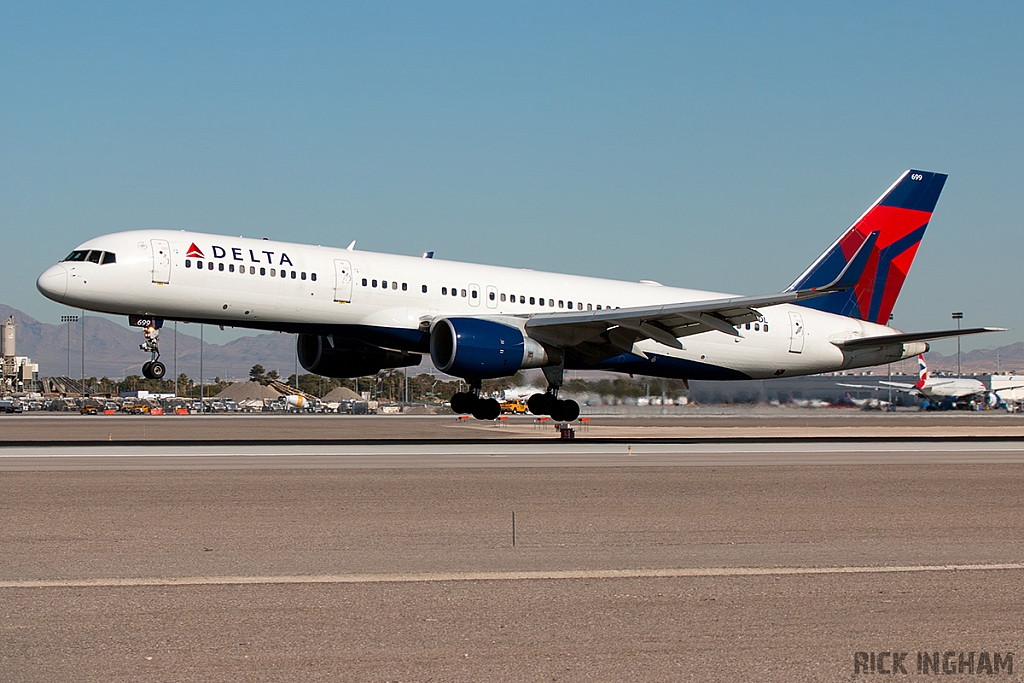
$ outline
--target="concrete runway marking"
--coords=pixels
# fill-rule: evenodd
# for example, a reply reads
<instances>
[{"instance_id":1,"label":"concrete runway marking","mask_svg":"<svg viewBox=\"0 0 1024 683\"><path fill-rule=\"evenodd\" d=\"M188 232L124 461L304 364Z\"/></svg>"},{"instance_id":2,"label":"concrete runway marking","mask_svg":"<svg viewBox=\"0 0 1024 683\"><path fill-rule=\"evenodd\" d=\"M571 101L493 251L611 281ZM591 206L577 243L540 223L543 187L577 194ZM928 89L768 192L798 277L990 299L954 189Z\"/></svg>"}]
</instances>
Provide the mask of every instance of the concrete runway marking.
<instances>
[{"instance_id":1,"label":"concrete runway marking","mask_svg":"<svg viewBox=\"0 0 1024 683\"><path fill-rule=\"evenodd\" d=\"M357 584L491 581L672 578L832 575L988 571L1024 571L1024 563L992 564L828 567L739 567L542 571L399 573L319 575L230 576L146 578L112 578L33 580L0 580L0 589L21 588L159 587L184 586L305 584Z\"/></svg>"}]
</instances>

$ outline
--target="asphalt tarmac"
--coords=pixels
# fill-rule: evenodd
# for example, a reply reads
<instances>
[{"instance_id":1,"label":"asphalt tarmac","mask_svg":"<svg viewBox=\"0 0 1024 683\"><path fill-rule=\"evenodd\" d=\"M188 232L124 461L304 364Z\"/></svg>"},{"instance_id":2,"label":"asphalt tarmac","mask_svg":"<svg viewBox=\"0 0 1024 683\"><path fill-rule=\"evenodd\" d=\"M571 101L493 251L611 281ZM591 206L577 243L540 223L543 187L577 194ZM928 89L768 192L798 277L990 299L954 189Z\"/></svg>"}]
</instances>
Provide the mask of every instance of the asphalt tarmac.
<instances>
[{"instance_id":1,"label":"asphalt tarmac","mask_svg":"<svg viewBox=\"0 0 1024 683\"><path fill-rule=\"evenodd\" d=\"M0 681L293 681L616 680L825 681L888 677L854 670L859 653L906 653L898 678L919 678L917 653L938 653L954 671L963 652L963 674L942 674L945 680L975 680L983 653L1000 653L1004 668L986 679L1019 680L1024 669L1024 499L1024 444L1011 439L772 443L563 443L549 437L545 442L214 446L99 444L59 447L24 444L0 447ZM1015 653L1013 674L1006 672L1005 653Z\"/></svg>"}]
</instances>

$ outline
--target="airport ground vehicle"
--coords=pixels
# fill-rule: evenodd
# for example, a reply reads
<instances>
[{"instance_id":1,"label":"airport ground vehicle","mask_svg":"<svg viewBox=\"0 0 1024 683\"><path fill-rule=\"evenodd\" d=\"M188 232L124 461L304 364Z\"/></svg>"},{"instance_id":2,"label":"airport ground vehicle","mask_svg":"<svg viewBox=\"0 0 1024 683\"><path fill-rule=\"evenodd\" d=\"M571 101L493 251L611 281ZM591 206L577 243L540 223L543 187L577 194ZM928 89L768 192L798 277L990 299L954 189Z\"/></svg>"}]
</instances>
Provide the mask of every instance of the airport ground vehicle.
<instances>
[{"instance_id":1,"label":"airport ground vehicle","mask_svg":"<svg viewBox=\"0 0 1024 683\"><path fill-rule=\"evenodd\" d=\"M37 287L47 298L75 307L128 316L131 324L144 329L144 347L152 356L144 370L149 376L164 375L156 334L166 319L297 333L297 360L308 371L331 377L359 377L383 369L416 366L427 353L438 370L466 380L470 390L454 394L449 405L456 412L493 420L501 412L499 401L479 395L483 380L511 376L522 369L541 368L549 386L527 400L529 412L568 422L579 416L579 404L558 398L566 369L591 369L688 380L739 380L799 376L871 366L909 358L927 350L929 340L993 331L988 328L903 333L887 324L946 180L945 174L909 169L784 290L766 295L744 296L664 286L654 281L629 282L387 254L324 247L181 231L141 230L105 235L88 240L38 277Z\"/></svg>"},{"instance_id":2,"label":"airport ground vehicle","mask_svg":"<svg viewBox=\"0 0 1024 683\"><path fill-rule=\"evenodd\" d=\"M500 403L501 412L507 414L525 414L528 409L527 405L521 400L504 401Z\"/></svg>"}]
</instances>

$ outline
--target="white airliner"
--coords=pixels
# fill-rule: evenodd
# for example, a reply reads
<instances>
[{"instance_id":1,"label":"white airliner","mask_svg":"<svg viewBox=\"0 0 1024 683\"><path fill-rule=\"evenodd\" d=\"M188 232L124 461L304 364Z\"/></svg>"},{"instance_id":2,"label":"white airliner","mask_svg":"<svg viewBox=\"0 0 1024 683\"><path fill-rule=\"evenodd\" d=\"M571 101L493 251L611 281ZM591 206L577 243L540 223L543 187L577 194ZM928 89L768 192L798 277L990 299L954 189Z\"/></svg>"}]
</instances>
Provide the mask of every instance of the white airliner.
<instances>
[{"instance_id":1,"label":"white airliner","mask_svg":"<svg viewBox=\"0 0 1024 683\"><path fill-rule=\"evenodd\" d=\"M918 381L914 384L882 380L876 385L840 384L838 386L883 391L891 389L921 397L932 402L932 406L941 406L945 404L952 406L989 401L989 398L998 399L983 382L973 378L931 377L923 355L918 355L919 373ZM1012 390L1022 387L1022 384L1009 384L996 391Z\"/></svg>"},{"instance_id":2,"label":"white airliner","mask_svg":"<svg viewBox=\"0 0 1024 683\"><path fill-rule=\"evenodd\" d=\"M991 331L994 327L906 334L885 326L945 181L943 174L912 170L906 172L784 292L760 296L739 296L663 286L650 280L637 283L386 254L343 249L189 232L143 230L104 235L84 242L38 277L37 287L47 298L78 308L123 315L145 330L144 349L152 352L144 374L162 378L157 335L165 319L297 333L297 358L307 371L331 377L361 377L386 368L417 366L427 353L441 372L466 379L472 390L453 396L452 410L486 420L498 417L499 402L479 396L481 380L514 375L519 369L542 368L550 387L529 399L530 412L569 421L580 415L577 403L556 398L566 369L596 369L683 379L732 380L803 375L871 366L914 356L927 350L926 340Z\"/></svg>"}]
</instances>

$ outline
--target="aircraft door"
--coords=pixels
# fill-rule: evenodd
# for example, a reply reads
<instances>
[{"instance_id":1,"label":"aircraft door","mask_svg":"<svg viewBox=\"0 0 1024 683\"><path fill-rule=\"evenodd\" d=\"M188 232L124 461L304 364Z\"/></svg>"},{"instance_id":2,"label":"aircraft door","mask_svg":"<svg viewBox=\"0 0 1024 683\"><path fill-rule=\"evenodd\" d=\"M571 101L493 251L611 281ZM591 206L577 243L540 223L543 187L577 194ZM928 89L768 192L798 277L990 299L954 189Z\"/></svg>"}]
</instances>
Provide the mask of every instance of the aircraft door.
<instances>
[{"instance_id":1,"label":"aircraft door","mask_svg":"<svg viewBox=\"0 0 1024 683\"><path fill-rule=\"evenodd\" d=\"M347 260L339 259L334 259L335 273L335 278L334 301L343 303L347 303L351 302L353 286L353 275L351 263Z\"/></svg>"},{"instance_id":2,"label":"aircraft door","mask_svg":"<svg viewBox=\"0 0 1024 683\"><path fill-rule=\"evenodd\" d=\"M469 284L469 302L471 306L479 306L480 302L480 289L479 285L473 284Z\"/></svg>"},{"instance_id":3,"label":"aircraft door","mask_svg":"<svg viewBox=\"0 0 1024 683\"><path fill-rule=\"evenodd\" d=\"M152 282L164 284L169 283L171 268L171 262L169 242L167 240L151 239L153 264L152 269Z\"/></svg>"},{"instance_id":4,"label":"aircraft door","mask_svg":"<svg viewBox=\"0 0 1024 683\"><path fill-rule=\"evenodd\" d=\"M801 314L796 312L790 312L791 326L791 341L789 351L792 353L802 353L804 345L804 326Z\"/></svg>"},{"instance_id":5,"label":"aircraft door","mask_svg":"<svg viewBox=\"0 0 1024 683\"><path fill-rule=\"evenodd\" d=\"M486 303L488 308L496 308L498 304L498 300L497 289L495 286L487 286L486 291Z\"/></svg>"}]
</instances>

